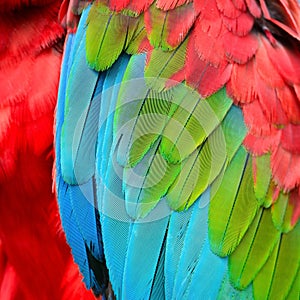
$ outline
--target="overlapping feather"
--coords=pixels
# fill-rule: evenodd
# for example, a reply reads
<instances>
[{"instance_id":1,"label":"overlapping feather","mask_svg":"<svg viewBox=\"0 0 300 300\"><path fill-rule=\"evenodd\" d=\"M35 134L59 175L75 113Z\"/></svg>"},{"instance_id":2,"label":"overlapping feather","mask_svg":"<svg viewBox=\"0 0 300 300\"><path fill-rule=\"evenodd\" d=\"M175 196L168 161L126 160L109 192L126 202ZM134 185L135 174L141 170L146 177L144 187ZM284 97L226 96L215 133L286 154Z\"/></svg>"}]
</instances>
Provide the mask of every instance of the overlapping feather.
<instances>
[{"instance_id":1,"label":"overlapping feather","mask_svg":"<svg viewBox=\"0 0 300 300\"><path fill-rule=\"evenodd\" d=\"M117 82L109 78L109 86L123 82L118 87L103 97L104 105L100 110L100 122L104 122L99 134L96 154L97 166L97 184L105 253L114 291L118 297L133 298L148 298L156 294L161 286L162 272L167 274L164 293L167 298L177 295L187 297L199 293L204 296L209 295L205 283L199 283L200 274L209 268L208 259L216 263L216 271L212 276L219 279L213 296L228 289L226 261L214 255L229 256L229 278L234 287L246 290L244 297L250 296L252 281L254 297L271 297L277 293L284 297L297 292L299 257L295 252L287 259L288 249L297 249L299 242L298 176L297 168L299 155L298 146L293 147L289 141L298 129L297 87L298 82L297 67L300 63L294 31L297 26L292 16L287 22L293 29L289 30L268 15L268 9L278 9L262 1L259 6L255 1L199 1L192 3L185 1L161 1L145 3L135 10L135 4L124 1L115 6L113 0L106 6L105 1L94 2L87 21L87 59L90 66L101 72L111 67L121 69ZM209 242L204 235L195 261L186 268L185 262L192 260L191 244L180 236L192 237L197 231L189 231L192 218L199 197L210 186L209 212L207 217ZM290 49L263 27L259 30L261 16L289 34L292 40ZM153 212L163 204L176 211L183 211L187 219L182 219L174 211L170 218L161 215L153 220ZM131 278L140 278L141 273L133 268L144 264L150 266L137 287L132 286ZM171 32L168 26L185 13L189 16L178 29ZM170 258L173 244L176 255L182 258L178 264ZM284 259L293 265L288 277ZM128 62L121 53L126 51L132 55ZM148 257L142 258L137 252L140 248ZM160 234L153 240L157 225ZM284 158L285 164L279 164L280 157ZM293 15L300 16L294 6ZM286 122L292 122L294 127L288 127ZM289 170L293 172L291 178L287 175ZM270 61L270 66L266 66L266 58ZM274 59L282 57L276 64ZM261 246L264 241L268 247ZM119 234L113 234L116 228ZM263 288L263 282L269 283Z\"/></svg>"}]
</instances>

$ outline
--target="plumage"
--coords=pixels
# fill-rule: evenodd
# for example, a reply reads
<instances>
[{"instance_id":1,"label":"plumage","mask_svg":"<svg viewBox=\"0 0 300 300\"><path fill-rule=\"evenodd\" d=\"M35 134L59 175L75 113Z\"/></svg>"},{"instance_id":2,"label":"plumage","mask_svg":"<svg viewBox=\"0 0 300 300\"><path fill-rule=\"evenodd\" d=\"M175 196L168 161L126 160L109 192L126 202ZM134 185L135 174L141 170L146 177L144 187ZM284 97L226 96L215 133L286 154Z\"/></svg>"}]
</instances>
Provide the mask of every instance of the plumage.
<instances>
[{"instance_id":1,"label":"plumage","mask_svg":"<svg viewBox=\"0 0 300 300\"><path fill-rule=\"evenodd\" d=\"M300 7L296 1L215 0L211 1L105 1L94 1L83 11L74 43L67 41L63 69L69 61L71 71L66 84L61 84L57 111L68 117L57 125L56 146L68 140L64 147L69 151L56 151L58 178L72 190L82 187L92 175L95 183L86 198L93 193L94 205L100 211L86 223L79 214L74 231L80 232L84 241L91 240L90 231L82 226L95 226L100 235L90 243L97 243L105 255L99 260L107 266L110 282L102 292L118 299L225 299L282 299L295 297L299 292L299 220L300 214L299 161L299 54ZM65 102L71 90L77 91L71 106L78 114L72 114ZM93 116L84 123L79 118L88 104ZM85 202L70 198L69 204L76 214L76 209ZM63 173L75 173L84 180L68 180ZM95 79L87 85L89 73L102 80L104 84L99 85ZM66 201L63 196L59 197L62 219L66 218L62 209ZM93 130L93 142L88 146L91 129L98 128L97 138ZM72 134L64 137L64 128L69 128ZM92 106L93 101L99 101L97 112ZM82 142L80 152L76 144L79 137ZM60 195L62 186L56 184L56 191ZM75 127L80 127L79 136L75 135ZM86 284L90 287L90 277L86 276ZM99 95L90 96L96 88ZM68 238L68 225L65 229Z\"/></svg>"},{"instance_id":2,"label":"plumage","mask_svg":"<svg viewBox=\"0 0 300 300\"><path fill-rule=\"evenodd\" d=\"M29 299L94 299L93 294L85 289L78 268L74 262L61 227L55 195L52 190L53 146L53 118L56 101L64 35L64 30L58 21L57 17L61 1L35 0L11 0L1 2L0 9L0 127L0 298L4 300Z\"/></svg>"}]
</instances>

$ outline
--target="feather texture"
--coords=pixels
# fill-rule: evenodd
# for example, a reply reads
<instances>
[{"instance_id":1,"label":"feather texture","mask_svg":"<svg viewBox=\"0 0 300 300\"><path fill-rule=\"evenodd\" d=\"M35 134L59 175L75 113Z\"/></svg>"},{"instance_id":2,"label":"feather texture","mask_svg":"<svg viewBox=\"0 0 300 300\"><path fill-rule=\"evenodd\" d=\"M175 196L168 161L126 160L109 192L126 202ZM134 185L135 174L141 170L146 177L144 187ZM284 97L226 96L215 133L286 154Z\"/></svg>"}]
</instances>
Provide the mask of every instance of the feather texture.
<instances>
[{"instance_id":1,"label":"feather texture","mask_svg":"<svg viewBox=\"0 0 300 300\"><path fill-rule=\"evenodd\" d=\"M201 297L217 299L225 296L236 298L271 298L278 294L282 299L295 293L299 263L297 251L288 257L288 251L299 246L299 149L297 140L299 120L299 85L297 71L299 62L298 9L293 1L216 0L212 1L143 1L139 3L127 1L96 1L83 14L80 25L86 32L86 38L78 33L78 39L86 43L86 57L75 55L75 59L95 70L104 83L99 85L100 105L98 134L91 147L83 147L97 168L86 167L95 176L96 184L93 188L99 211L103 244L112 287L117 299L164 299ZM82 80L76 80L78 90L83 91L88 76ZM82 134L87 141L89 128L88 122L82 125ZM74 64L74 74L84 74L79 64ZM73 103L78 111L82 111L81 100ZM71 88L74 84L71 75L69 82ZM290 269L283 267L285 259ZM72 173L77 168L70 164ZM79 214L76 221L83 222ZM67 158L73 163L72 155ZM81 49L79 43L74 49Z\"/></svg>"}]
</instances>

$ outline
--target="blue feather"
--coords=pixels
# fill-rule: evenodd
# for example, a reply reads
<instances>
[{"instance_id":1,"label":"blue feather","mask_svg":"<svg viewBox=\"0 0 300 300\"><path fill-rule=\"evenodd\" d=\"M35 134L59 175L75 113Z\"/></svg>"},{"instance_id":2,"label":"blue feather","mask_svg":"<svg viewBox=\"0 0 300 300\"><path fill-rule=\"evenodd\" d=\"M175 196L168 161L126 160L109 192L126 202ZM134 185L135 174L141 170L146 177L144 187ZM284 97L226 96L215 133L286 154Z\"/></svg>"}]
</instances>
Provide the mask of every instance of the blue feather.
<instances>
[{"instance_id":1,"label":"blue feather","mask_svg":"<svg viewBox=\"0 0 300 300\"><path fill-rule=\"evenodd\" d=\"M189 210L181 213L174 212L171 217L168 233L167 241L166 260L166 293L169 298L179 298L188 299L201 296L201 299L209 299L210 296L216 294L218 290L224 275L227 269L226 260L218 257L212 253L209 247L208 234L208 204L203 207L199 207L201 203L208 203L210 190L207 190L194 204ZM206 287L210 288L207 294ZM207 276L212 271L211 276Z\"/></svg>"},{"instance_id":2,"label":"blue feather","mask_svg":"<svg viewBox=\"0 0 300 300\"><path fill-rule=\"evenodd\" d=\"M92 288L96 294L103 293L105 286L100 286L93 271L89 261L91 255L103 262L104 258L103 249L100 230L99 215L95 207L95 202L93 190L93 179L91 178L84 184L80 186L74 186L70 185L64 181L62 173L61 164L64 160L64 157L69 155L72 161L72 153L65 153L65 147L61 147L61 142L65 143L67 139L61 139L63 128L67 121L68 125L73 124L69 119L65 111L67 95L73 80L77 81L80 74L84 67L79 62L83 59L85 51L83 44L85 28L81 24L76 35L69 34L67 38L61 74L60 86L58 98L58 102L56 128L56 171L56 187L58 195L59 205L62 222L66 235L67 240L72 249L72 253L76 262L79 266L80 270L83 275L87 288ZM89 118L87 126L81 129L85 138L90 135L90 129L95 131L94 124L98 116L97 109L99 112L100 101L91 101L91 114L87 117ZM81 96L85 97L88 94L97 94L100 85L102 90L101 80L98 80L98 73L91 71L88 77L90 84L84 87L87 89ZM70 173L74 172L72 163L63 169ZM81 157L84 153L81 150ZM93 155L95 159L95 149ZM98 85L95 90L96 82Z\"/></svg>"},{"instance_id":3,"label":"blue feather","mask_svg":"<svg viewBox=\"0 0 300 300\"><path fill-rule=\"evenodd\" d=\"M162 246L164 241L169 219L169 215L161 219L156 219L152 221L139 223L137 222L132 225L128 246L126 261L123 278L123 292L122 299L148 299L150 296L154 278L156 273L160 255L162 251Z\"/></svg>"},{"instance_id":4,"label":"blue feather","mask_svg":"<svg viewBox=\"0 0 300 300\"><path fill-rule=\"evenodd\" d=\"M218 297L215 299L222 300L248 300L252 300L253 298L253 289L252 284L242 291L240 290L236 290L232 285L229 279L228 273L226 273L223 279L223 280L222 284L218 293Z\"/></svg>"},{"instance_id":5,"label":"blue feather","mask_svg":"<svg viewBox=\"0 0 300 300\"><path fill-rule=\"evenodd\" d=\"M100 85L104 82L100 75L99 83L98 81L99 73L94 71L87 66L85 58L86 47L85 49L86 39L85 28L79 25L75 46L78 46L69 74L66 93L64 117L64 123L62 127L61 140L61 160L62 174L65 181L71 184L78 184L86 182L94 175L95 163L95 156L98 127L98 118L100 107L100 101L98 97L93 97L95 90L96 84ZM87 10L82 16L82 23L87 17ZM76 42L80 39L80 43Z\"/></svg>"},{"instance_id":6,"label":"blue feather","mask_svg":"<svg viewBox=\"0 0 300 300\"><path fill-rule=\"evenodd\" d=\"M183 212L177 213L173 213L171 216L168 231L166 249L166 256L167 258L165 262L165 278L166 276L165 282L166 296L169 300L172 298L175 281L183 247L185 241L187 228L192 213L192 209L188 210Z\"/></svg>"},{"instance_id":7,"label":"blue feather","mask_svg":"<svg viewBox=\"0 0 300 300\"><path fill-rule=\"evenodd\" d=\"M56 191L57 189L59 207L63 226L66 233L67 242L71 247L73 256L75 261L79 266L81 273L83 274L85 283L88 289L93 288L96 294L101 292L101 291L93 272L90 268L87 255L84 241L82 236L76 225L77 225L71 204L69 185L63 181L61 173L61 164L60 141L61 129L64 119L64 110L65 96L67 81L72 62L72 57L71 53L74 52L75 36L70 34L67 38L64 56L68 58L64 60L62 67L59 92L58 97L58 103L56 115Z\"/></svg>"},{"instance_id":8,"label":"blue feather","mask_svg":"<svg viewBox=\"0 0 300 300\"><path fill-rule=\"evenodd\" d=\"M130 57L123 55L106 74L102 94L102 104L99 117L100 121L98 136L96 169L97 171L96 177L97 181L97 194L99 201L98 205L99 209L103 236L103 241L105 245L105 253L107 261L107 265L110 270L110 279L116 295L120 295L122 287L122 279L126 253L124 250L127 246L127 238L130 224L128 218L120 219L122 212L123 197L121 180L118 174L122 172L122 168L116 169L119 166L113 166L112 163L113 150L112 149L113 124L115 108L120 85L122 79ZM112 233L118 232L120 239L111 239ZM110 199L107 201L103 202L102 199Z\"/></svg>"}]
</instances>

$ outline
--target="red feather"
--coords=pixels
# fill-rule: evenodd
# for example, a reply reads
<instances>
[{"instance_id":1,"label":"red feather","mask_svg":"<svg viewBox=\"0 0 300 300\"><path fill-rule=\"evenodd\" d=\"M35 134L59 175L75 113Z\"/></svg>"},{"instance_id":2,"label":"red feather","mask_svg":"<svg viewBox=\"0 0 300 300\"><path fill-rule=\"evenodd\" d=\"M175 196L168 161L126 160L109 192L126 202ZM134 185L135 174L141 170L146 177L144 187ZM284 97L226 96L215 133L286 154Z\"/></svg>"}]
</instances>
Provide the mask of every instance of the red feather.
<instances>
[{"instance_id":1,"label":"red feather","mask_svg":"<svg viewBox=\"0 0 300 300\"><path fill-rule=\"evenodd\" d=\"M275 131L274 133L273 131L273 135L263 136L256 135L249 132L243 142L244 146L255 155L259 156L267 153L271 150L278 146L280 139L280 133L279 131Z\"/></svg>"},{"instance_id":2,"label":"red feather","mask_svg":"<svg viewBox=\"0 0 300 300\"><path fill-rule=\"evenodd\" d=\"M0 45L0 94L1 98L0 113L1 118L0 133L0 188L1 192L0 207L0 299L6 299L88 299L94 299L92 293L86 290L83 284L77 267L74 263L72 257L61 228L56 200L52 192L53 140L53 125L54 111L59 75L61 54L55 49L59 48L59 40L63 38L64 31L57 20L60 1L51 1L47 6L24 7L20 10L2 13L0 19L1 34L5 42ZM10 8L21 1L10 1ZM30 1L31 4L44 3L43 1Z\"/></svg>"},{"instance_id":3,"label":"red feather","mask_svg":"<svg viewBox=\"0 0 300 300\"><path fill-rule=\"evenodd\" d=\"M295 49L292 51L282 45L278 43L274 46L265 38L261 37L261 41L266 49L269 59L276 68L283 78L290 84L300 84L300 59L299 61L300 54L299 50Z\"/></svg>"},{"instance_id":4,"label":"red feather","mask_svg":"<svg viewBox=\"0 0 300 300\"><path fill-rule=\"evenodd\" d=\"M229 79L231 74L232 65L225 64L221 65L217 68L213 66L208 62L201 59L200 58L195 48L195 33L190 38L187 48L187 52L186 69L185 67L186 75L186 80L189 85L197 89L202 97L206 97L210 95L218 90L223 86L224 86Z\"/></svg>"},{"instance_id":5,"label":"red feather","mask_svg":"<svg viewBox=\"0 0 300 300\"><path fill-rule=\"evenodd\" d=\"M284 88L276 90L278 99L281 101L282 108L283 108L287 116L289 121L293 123L298 123L299 125L300 119L300 105L299 100L294 92L290 87L286 86Z\"/></svg>"},{"instance_id":6,"label":"red feather","mask_svg":"<svg viewBox=\"0 0 300 300\"><path fill-rule=\"evenodd\" d=\"M283 148L290 152L294 154L300 154L300 125L295 125L289 124L282 130L281 143Z\"/></svg>"},{"instance_id":7,"label":"red feather","mask_svg":"<svg viewBox=\"0 0 300 300\"><path fill-rule=\"evenodd\" d=\"M224 50L226 54L229 59L240 64L244 64L252 58L255 54L258 48L258 42L256 38L253 34L248 34L250 35L240 37L240 36L235 35L230 32L227 32L223 37L223 44Z\"/></svg>"},{"instance_id":8,"label":"red feather","mask_svg":"<svg viewBox=\"0 0 300 300\"><path fill-rule=\"evenodd\" d=\"M201 26L203 31L210 35L214 37L219 37L221 31L222 25L222 20L220 14L220 12L217 6L215 1L199 0L194 3L194 5L196 12L200 14L199 17L199 21L201 21Z\"/></svg>"},{"instance_id":9,"label":"red feather","mask_svg":"<svg viewBox=\"0 0 300 300\"><path fill-rule=\"evenodd\" d=\"M253 16L253 17L258 18L260 18L262 13L260 8L255 0L245 0L246 3L249 11Z\"/></svg>"},{"instance_id":10,"label":"red feather","mask_svg":"<svg viewBox=\"0 0 300 300\"><path fill-rule=\"evenodd\" d=\"M232 0L232 2L235 6L237 8L242 11L246 11L246 5L244 0Z\"/></svg>"},{"instance_id":11,"label":"red feather","mask_svg":"<svg viewBox=\"0 0 300 300\"><path fill-rule=\"evenodd\" d=\"M258 94L258 97L261 108L268 123L273 124L280 125L287 124L288 120L286 113L285 113L281 104L282 103L278 97L277 90L274 89L269 87L261 80L257 80L256 85L257 90Z\"/></svg>"},{"instance_id":12,"label":"red feather","mask_svg":"<svg viewBox=\"0 0 300 300\"><path fill-rule=\"evenodd\" d=\"M231 0L216 0L216 2L217 6L222 14L227 17L233 19L238 18L241 14L242 12L233 4Z\"/></svg>"},{"instance_id":13,"label":"red feather","mask_svg":"<svg viewBox=\"0 0 300 300\"><path fill-rule=\"evenodd\" d=\"M291 220L291 225L293 226L297 223L300 218L300 188L297 188L292 191L290 196L289 203L293 208L293 212Z\"/></svg>"},{"instance_id":14,"label":"red feather","mask_svg":"<svg viewBox=\"0 0 300 300\"><path fill-rule=\"evenodd\" d=\"M180 6L193 2L193 0L157 0L156 5L159 8L164 10L168 10L173 9Z\"/></svg>"},{"instance_id":15,"label":"red feather","mask_svg":"<svg viewBox=\"0 0 300 300\"><path fill-rule=\"evenodd\" d=\"M271 164L272 172L275 182L286 191L292 190L295 186L299 186L300 182L300 167L299 169L300 161L300 155L294 154L286 150L279 146L273 152L271 156Z\"/></svg>"},{"instance_id":16,"label":"red feather","mask_svg":"<svg viewBox=\"0 0 300 300\"><path fill-rule=\"evenodd\" d=\"M253 26L254 22L253 18L247 13L241 13L236 19L232 19L225 16L223 17L223 21L229 31L236 35L243 36L249 33L251 30Z\"/></svg>"},{"instance_id":17,"label":"red feather","mask_svg":"<svg viewBox=\"0 0 300 300\"><path fill-rule=\"evenodd\" d=\"M255 68L257 72L261 78L262 81L269 86L275 88L275 87L282 88L285 84L285 83L282 77L278 72L273 63L269 60L265 46L263 48L260 41L260 45L258 48L255 59ZM272 76L269 75L272 74Z\"/></svg>"},{"instance_id":18,"label":"red feather","mask_svg":"<svg viewBox=\"0 0 300 300\"><path fill-rule=\"evenodd\" d=\"M220 34L220 38L216 38L213 36L208 34L202 30L202 26L200 21L198 20L195 25L195 46L198 54L201 59L210 62L213 66L217 67L221 64L225 63L226 61L226 57L224 51L223 44L223 40L222 38L225 32L226 32L224 27L222 28L223 30Z\"/></svg>"},{"instance_id":19,"label":"red feather","mask_svg":"<svg viewBox=\"0 0 300 300\"><path fill-rule=\"evenodd\" d=\"M227 90L229 94L234 100L236 104L242 104L249 103L255 99L257 99L256 78L254 60L250 60L248 63L243 65L233 64L231 77L227 85Z\"/></svg>"}]
</instances>

